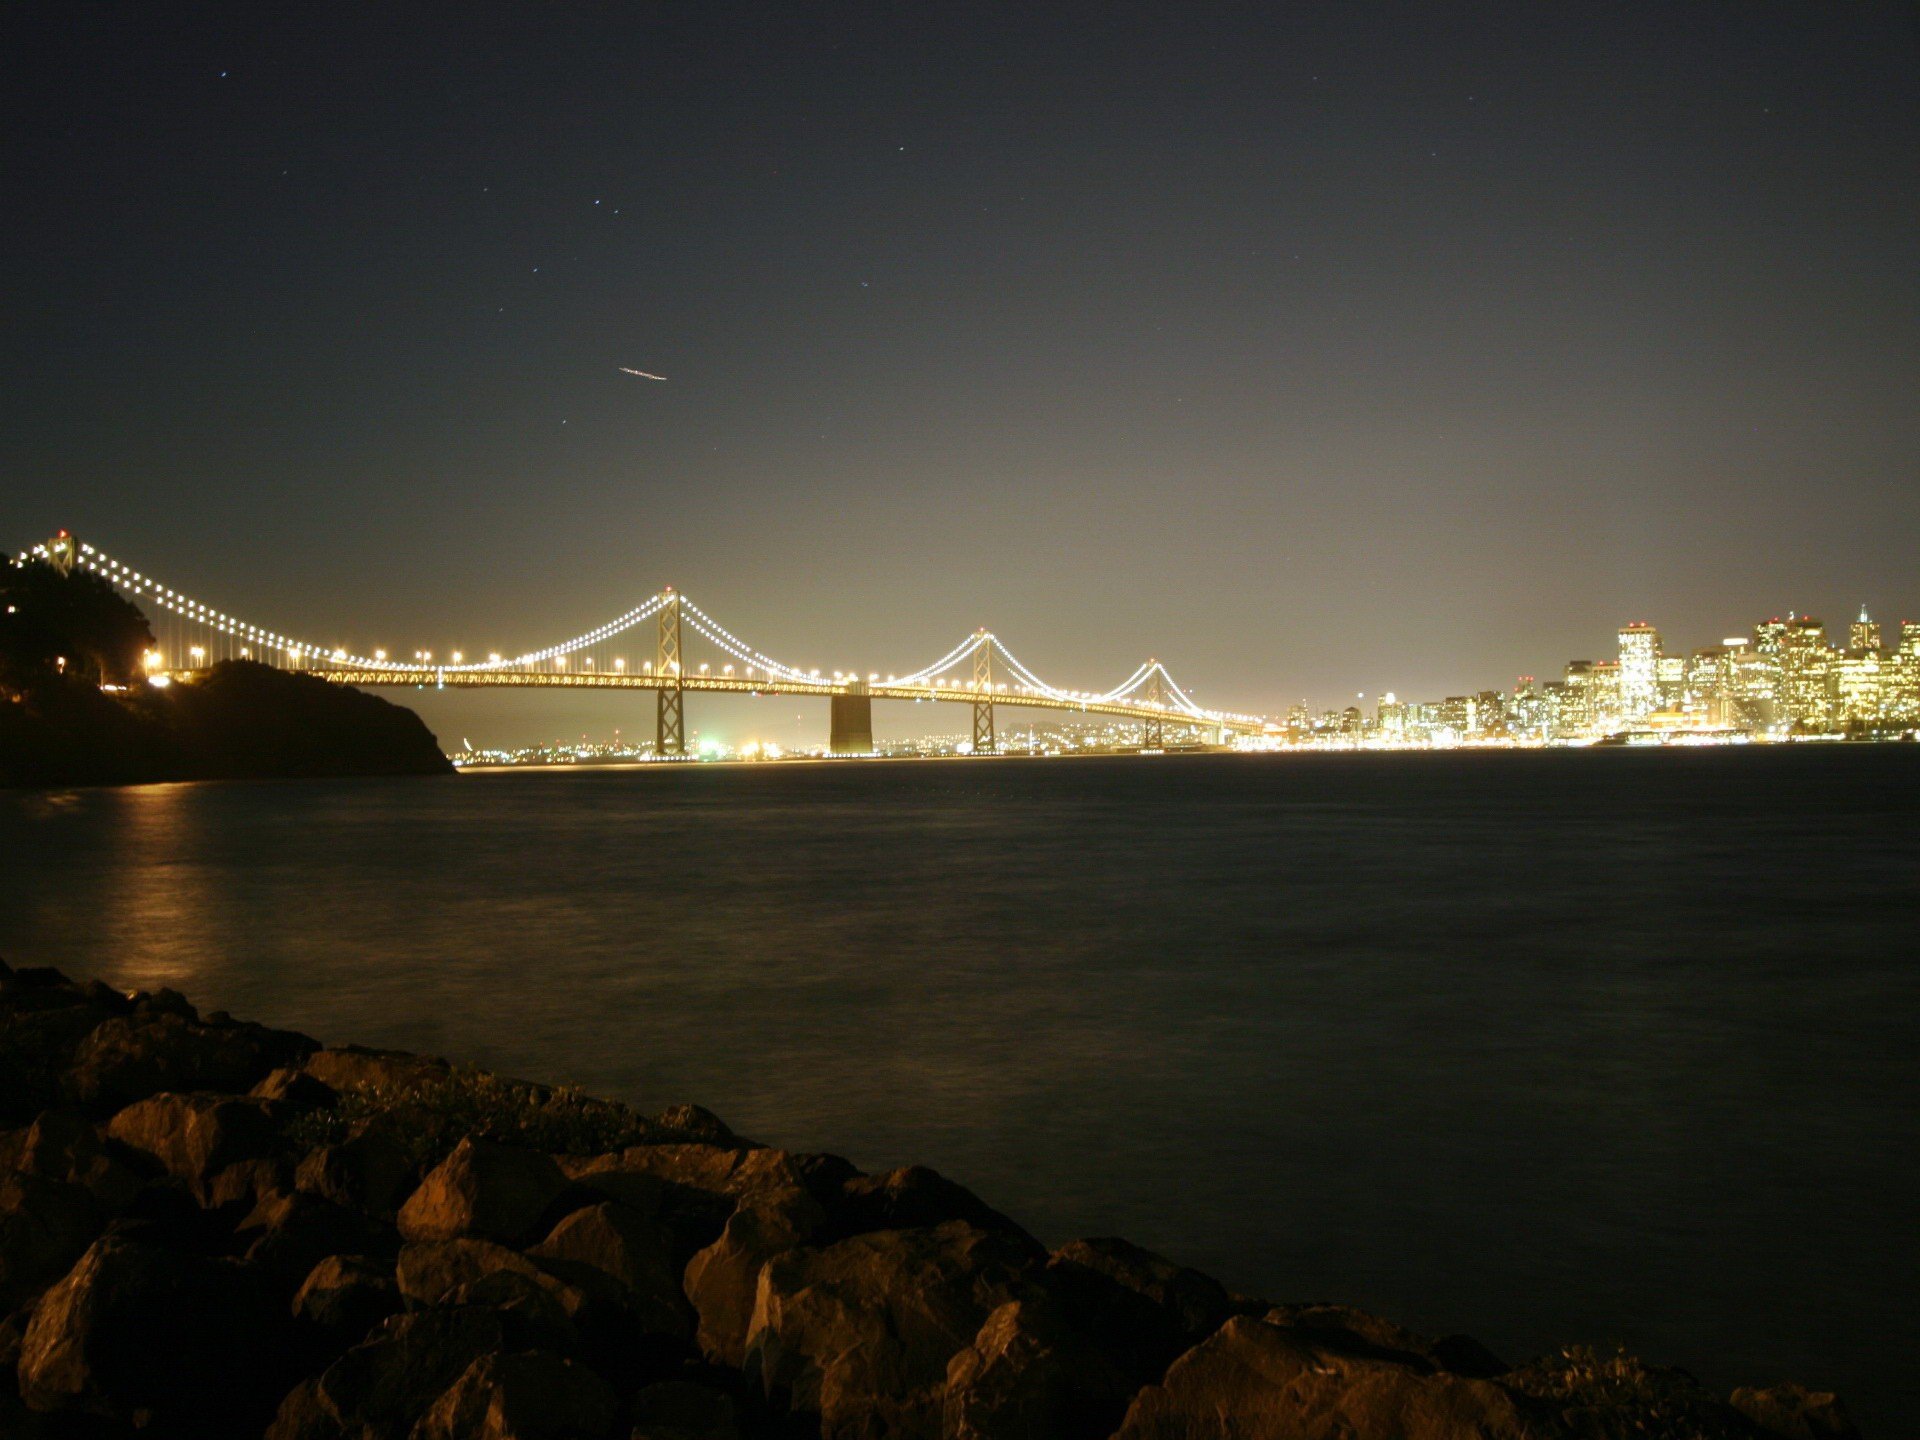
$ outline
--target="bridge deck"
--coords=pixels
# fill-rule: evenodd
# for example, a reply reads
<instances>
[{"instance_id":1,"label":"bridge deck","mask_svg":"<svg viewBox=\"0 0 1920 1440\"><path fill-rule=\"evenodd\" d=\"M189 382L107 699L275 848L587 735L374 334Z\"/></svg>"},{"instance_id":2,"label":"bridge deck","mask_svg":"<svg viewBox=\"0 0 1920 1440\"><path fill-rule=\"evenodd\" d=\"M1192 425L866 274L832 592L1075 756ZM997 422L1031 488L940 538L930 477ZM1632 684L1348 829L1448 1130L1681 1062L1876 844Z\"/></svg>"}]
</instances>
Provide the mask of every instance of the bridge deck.
<instances>
[{"instance_id":1,"label":"bridge deck","mask_svg":"<svg viewBox=\"0 0 1920 1440\"><path fill-rule=\"evenodd\" d=\"M973 705L977 699L988 698L997 706L1051 710L1226 730L1238 734L1261 734L1263 720L1239 717L1195 717L1178 708L1110 701L1064 698L1018 689L996 689L987 697L964 685L889 685L882 683L746 679L687 673L678 682L683 691L753 695L829 696L864 693L876 699ZM576 670L544 670L493 668L375 667L325 666L307 671L330 681L367 688L539 688L657 690L674 688L675 678L658 674Z\"/></svg>"}]
</instances>

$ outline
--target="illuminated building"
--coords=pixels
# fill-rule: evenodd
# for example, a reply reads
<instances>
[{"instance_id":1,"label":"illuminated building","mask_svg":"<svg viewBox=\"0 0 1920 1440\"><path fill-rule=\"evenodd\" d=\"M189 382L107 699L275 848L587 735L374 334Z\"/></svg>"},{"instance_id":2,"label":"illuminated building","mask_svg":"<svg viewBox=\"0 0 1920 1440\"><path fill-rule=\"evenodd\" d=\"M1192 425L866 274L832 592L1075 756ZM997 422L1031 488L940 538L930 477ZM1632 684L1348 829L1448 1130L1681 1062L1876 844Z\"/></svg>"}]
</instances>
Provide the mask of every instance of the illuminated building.
<instances>
[{"instance_id":1,"label":"illuminated building","mask_svg":"<svg viewBox=\"0 0 1920 1440\"><path fill-rule=\"evenodd\" d=\"M1882 635L1880 625L1870 619L1867 609L1863 604L1858 620L1852 623L1849 629L1849 654L1858 654L1866 652L1879 652L1882 648Z\"/></svg>"},{"instance_id":2,"label":"illuminated building","mask_svg":"<svg viewBox=\"0 0 1920 1440\"><path fill-rule=\"evenodd\" d=\"M1661 643L1658 631L1644 622L1636 622L1619 630L1618 697L1618 712L1621 718L1630 721L1642 718L1660 706L1660 675Z\"/></svg>"},{"instance_id":3,"label":"illuminated building","mask_svg":"<svg viewBox=\"0 0 1920 1440\"><path fill-rule=\"evenodd\" d=\"M1794 727L1817 732L1831 729L1835 712L1834 655L1826 641L1824 623L1815 617L1791 615L1779 638L1781 670L1780 705L1783 720Z\"/></svg>"}]
</instances>

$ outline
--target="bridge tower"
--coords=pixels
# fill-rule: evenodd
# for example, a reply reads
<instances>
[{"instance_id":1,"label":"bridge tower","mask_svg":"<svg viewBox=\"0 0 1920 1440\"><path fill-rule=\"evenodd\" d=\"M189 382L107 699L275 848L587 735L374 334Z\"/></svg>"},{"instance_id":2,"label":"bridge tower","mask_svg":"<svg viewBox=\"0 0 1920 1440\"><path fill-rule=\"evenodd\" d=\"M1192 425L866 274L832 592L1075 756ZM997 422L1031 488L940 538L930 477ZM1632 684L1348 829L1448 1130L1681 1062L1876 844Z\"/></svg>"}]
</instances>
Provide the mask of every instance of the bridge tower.
<instances>
[{"instance_id":1,"label":"bridge tower","mask_svg":"<svg viewBox=\"0 0 1920 1440\"><path fill-rule=\"evenodd\" d=\"M993 638L983 629L977 632L974 652L972 754L997 754L993 701L992 658Z\"/></svg>"},{"instance_id":2,"label":"bridge tower","mask_svg":"<svg viewBox=\"0 0 1920 1440\"><path fill-rule=\"evenodd\" d=\"M1145 700L1149 706L1159 707L1165 703L1165 694L1162 678L1163 673L1156 659L1150 661ZM1146 721L1142 748L1159 749L1164 748L1164 719L1157 713Z\"/></svg>"},{"instance_id":3,"label":"bridge tower","mask_svg":"<svg viewBox=\"0 0 1920 1440\"><path fill-rule=\"evenodd\" d=\"M683 756L685 752L681 615L681 597L669 586L666 591L667 602L659 612L659 620L656 673L662 680L657 696L656 756Z\"/></svg>"}]
</instances>

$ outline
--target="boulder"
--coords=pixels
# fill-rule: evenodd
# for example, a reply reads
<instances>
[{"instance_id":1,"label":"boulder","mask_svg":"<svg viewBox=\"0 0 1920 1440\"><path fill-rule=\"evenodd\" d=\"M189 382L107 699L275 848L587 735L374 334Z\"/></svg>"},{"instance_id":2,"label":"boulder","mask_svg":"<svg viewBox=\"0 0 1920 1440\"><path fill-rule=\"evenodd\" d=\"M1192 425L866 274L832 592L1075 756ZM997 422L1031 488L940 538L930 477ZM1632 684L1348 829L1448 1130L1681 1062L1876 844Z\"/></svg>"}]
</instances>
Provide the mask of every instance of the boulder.
<instances>
[{"instance_id":1,"label":"boulder","mask_svg":"<svg viewBox=\"0 0 1920 1440\"><path fill-rule=\"evenodd\" d=\"M236 1238L246 1244L245 1259L283 1294L296 1289L320 1262L330 1256L349 1254L392 1255L397 1240L392 1231L358 1212L304 1192L275 1192L264 1195L236 1228Z\"/></svg>"},{"instance_id":2,"label":"boulder","mask_svg":"<svg viewBox=\"0 0 1920 1440\"><path fill-rule=\"evenodd\" d=\"M38 1296L45 1288L64 1276L98 1235L101 1223L97 1205L83 1188L36 1174L19 1172L0 1174L0 1315Z\"/></svg>"},{"instance_id":3,"label":"boulder","mask_svg":"<svg viewBox=\"0 0 1920 1440\"><path fill-rule=\"evenodd\" d=\"M539 1152L468 1137L425 1178L399 1211L399 1229L411 1241L440 1240L469 1236L511 1243L529 1238L567 1187L565 1177L551 1158Z\"/></svg>"},{"instance_id":4,"label":"boulder","mask_svg":"<svg viewBox=\"0 0 1920 1440\"><path fill-rule=\"evenodd\" d=\"M942 1440L1098 1440L1110 1434L1124 1413L1134 1387L1124 1372L1086 1335L1074 1327L1063 1308L1051 1300L1030 1298L1006 1302L990 1313L974 1340L949 1361L942 1411Z\"/></svg>"},{"instance_id":5,"label":"boulder","mask_svg":"<svg viewBox=\"0 0 1920 1440\"><path fill-rule=\"evenodd\" d=\"M622 1305L635 1317L642 1332L682 1341L693 1334L692 1312L682 1291L671 1232L638 1211L617 1202L605 1201L570 1212L544 1240L527 1251L555 1275L577 1280L580 1268L607 1277L617 1284Z\"/></svg>"},{"instance_id":6,"label":"boulder","mask_svg":"<svg viewBox=\"0 0 1920 1440\"><path fill-rule=\"evenodd\" d=\"M1045 1250L1015 1222L987 1205L970 1191L927 1167L914 1165L872 1176L856 1175L846 1180L829 1220L829 1233L836 1239L868 1231L932 1227L950 1221L962 1221L980 1229L1005 1233L1030 1247L1037 1259Z\"/></svg>"},{"instance_id":7,"label":"boulder","mask_svg":"<svg viewBox=\"0 0 1920 1440\"><path fill-rule=\"evenodd\" d=\"M276 1101L296 1110L313 1110L330 1108L338 1103L339 1095L334 1088L301 1068L281 1067L274 1070L249 1090L251 1097Z\"/></svg>"},{"instance_id":8,"label":"boulder","mask_svg":"<svg viewBox=\"0 0 1920 1440\"><path fill-rule=\"evenodd\" d=\"M454 1291L504 1269L537 1280L545 1277L538 1264L511 1248L480 1239L460 1238L456 1239L404 1243L399 1253L395 1274L400 1295L413 1307L440 1305Z\"/></svg>"},{"instance_id":9,"label":"boulder","mask_svg":"<svg viewBox=\"0 0 1920 1440\"><path fill-rule=\"evenodd\" d=\"M743 1143L718 1116L699 1105L684 1103L669 1107L648 1120L649 1126L667 1136L679 1139L716 1144Z\"/></svg>"},{"instance_id":10,"label":"boulder","mask_svg":"<svg viewBox=\"0 0 1920 1440\"><path fill-rule=\"evenodd\" d=\"M258 1173L250 1169L220 1188L222 1193L216 1198L213 1183L217 1173L238 1163L270 1159L282 1146L267 1102L219 1095L162 1093L130 1105L116 1113L108 1124L108 1134L129 1149L148 1156L167 1173L185 1182L204 1203L237 1200L251 1193Z\"/></svg>"},{"instance_id":11,"label":"boulder","mask_svg":"<svg viewBox=\"0 0 1920 1440\"><path fill-rule=\"evenodd\" d=\"M41 1111L62 1101L60 1079L70 1067L75 1051L98 1026L122 1012L86 1001L79 993L64 989L21 993L6 984L0 987L0 1043L0 1124L25 1124ZM23 1004L44 998L59 1002L52 1004Z\"/></svg>"},{"instance_id":12,"label":"boulder","mask_svg":"<svg viewBox=\"0 0 1920 1440\"><path fill-rule=\"evenodd\" d=\"M770 1259L810 1242L825 1222L824 1212L806 1191L797 1186L783 1191L759 1195L738 1204L717 1239L691 1257L684 1270L684 1293L699 1318L695 1338L701 1353L714 1362L738 1369L743 1363L748 1333L755 1311L761 1270Z\"/></svg>"},{"instance_id":13,"label":"boulder","mask_svg":"<svg viewBox=\"0 0 1920 1440\"><path fill-rule=\"evenodd\" d=\"M1439 1372L1422 1363L1411 1364L1312 1344L1298 1330L1238 1315L1173 1363L1160 1383L1142 1390L1132 1402L1115 1440L1425 1440L1522 1440L1558 1431L1542 1406L1492 1382Z\"/></svg>"},{"instance_id":14,"label":"boulder","mask_svg":"<svg viewBox=\"0 0 1920 1440\"><path fill-rule=\"evenodd\" d=\"M1017 1238L954 1221L930 1229L872 1232L819 1249L803 1246L764 1264L745 1348L744 1373L773 1403L818 1416L825 1440L938 1438L948 1368L955 1355L973 1342L989 1314L1030 1287L1036 1269L1029 1248Z\"/></svg>"},{"instance_id":15,"label":"boulder","mask_svg":"<svg viewBox=\"0 0 1920 1440\"><path fill-rule=\"evenodd\" d=\"M271 1412L284 1345L249 1278L233 1262L181 1254L110 1237L93 1244L69 1273L40 1298L24 1336L18 1368L21 1397L34 1411L131 1419L145 1412L164 1433L189 1433L187 1422L216 1435L238 1427L257 1431Z\"/></svg>"},{"instance_id":16,"label":"boulder","mask_svg":"<svg viewBox=\"0 0 1920 1440\"><path fill-rule=\"evenodd\" d=\"M451 1068L444 1060L401 1052L348 1046L317 1049L305 1057L302 1067L308 1075L336 1091L373 1090L396 1094L426 1082L443 1080L451 1074Z\"/></svg>"},{"instance_id":17,"label":"boulder","mask_svg":"<svg viewBox=\"0 0 1920 1440\"><path fill-rule=\"evenodd\" d=\"M314 1379L302 1383L286 1395L265 1435L271 1440L404 1440L413 1425L478 1358L501 1349L504 1339L498 1318L483 1308L441 1308L391 1317Z\"/></svg>"},{"instance_id":18,"label":"boulder","mask_svg":"<svg viewBox=\"0 0 1920 1440\"><path fill-rule=\"evenodd\" d=\"M1473 1338L1456 1334L1433 1341L1383 1318L1347 1306L1328 1304L1273 1306L1264 1314L1265 1321L1291 1329L1302 1342L1442 1370L1478 1378L1497 1378L1510 1368Z\"/></svg>"},{"instance_id":19,"label":"boulder","mask_svg":"<svg viewBox=\"0 0 1920 1440\"><path fill-rule=\"evenodd\" d=\"M630 1412L633 1425L631 1440L741 1440L742 1430L734 1399L722 1392L687 1380L667 1380L644 1386L634 1394Z\"/></svg>"},{"instance_id":20,"label":"boulder","mask_svg":"<svg viewBox=\"0 0 1920 1440\"><path fill-rule=\"evenodd\" d=\"M501 1269L459 1286L442 1296L443 1305L484 1307L498 1319L508 1350L542 1349L583 1359L589 1333L604 1343L610 1337L586 1294L538 1273ZM575 1315L583 1316L584 1324L576 1325Z\"/></svg>"},{"instance_id":21,"label":"boulder","mask_svg":"<svg viewBox=\"0 0 1920 1440\"><path fill-rule=\"evenodd\" d=\"M143 1179L118 1156L111 1151L99 1130L80 1112L62 1109L42 1112L23 1135L13 1163L20 1170L81 1187L106 1213L125 1209L140 1189Z\"/></svg>"},{"instance_id":22,"label":"boulder","mask_svg":"<svg viewBox=\"0 0 1920 1440\"><path fill-rule=\"evenodd\" d=\"M102 1020L76 1048L64 1084L69 1097L94 1113L111 1113L157 1092L220 1092L242 1095L277 1067L296 1063L317 1046L310 1037L250 1024L210 1026L174 1013L151 1010Z\"/></svg>"},{"instance_id":23,"label":"boulder","mask_svg":"<svg viewBox=\"0 0 1920 1440\"><path fill-rule=\"evenodd\" d=\"M1117 1237L1105 1237L1072 1241L1053 1252L1048 1270L1069 1284L1086 1272L1097 1275L1146 1300L1167 1317L1188 1346L1215 1331L1232 1312L1232 1303L1225 1289L1212 1278Z\"/></svg>"},{"instance_id":24,"label":"boulder","mask_svg":"<svg viewBox=\"0 0 1920 1440\"><path fill-rule=\"evenodd\" d=\"M374 1326L402 1308L393 1265L367 1256L332 1255L318 1262L299 1287L290 1306L294 1318L322 1332L331 1340L350 1343L363 1337Z\"/></svg>"},{"instance_id":25,"label":"boulder","mask_svg":"<svg viewBox=\"0 0 1920 1440\"><path fill-rule=\"evenodd\" d=\"M299 1163L294 1180L296 1187L345 1206L381 1216L393 1216L413 1174L411 1161L400 1143L378 1128L368 1127L340 1143L312 1151Z\"/></svg>"},{"instance_id":26,"label":"boulder","mask_svg":"<svg viewBox=\"0 0 1920 1440\"><path fill-rule=\"evenodd\" d=\"M1732 1392L1731 1406L1767 1436L1784 1440L1858 1440L1859 1433L1838 1397L1830 1392L1813 1391L1791 1384L1762 1389L1742 1388Z\"/></svg>"},{"instance_id":27,"label":"boulder","mask_svg":"<svg viewBox=\"0 0 1920 1440\"><path fill-rule=\"evenodd\" d=\"M611 1430L617 1405L613 1391L592 1370L574 1360L540 1351L503 1355L486 1355L475 1361L443 1393L413 1430L411 1440L600 1440Z\"/></svg>"}]
</instances>

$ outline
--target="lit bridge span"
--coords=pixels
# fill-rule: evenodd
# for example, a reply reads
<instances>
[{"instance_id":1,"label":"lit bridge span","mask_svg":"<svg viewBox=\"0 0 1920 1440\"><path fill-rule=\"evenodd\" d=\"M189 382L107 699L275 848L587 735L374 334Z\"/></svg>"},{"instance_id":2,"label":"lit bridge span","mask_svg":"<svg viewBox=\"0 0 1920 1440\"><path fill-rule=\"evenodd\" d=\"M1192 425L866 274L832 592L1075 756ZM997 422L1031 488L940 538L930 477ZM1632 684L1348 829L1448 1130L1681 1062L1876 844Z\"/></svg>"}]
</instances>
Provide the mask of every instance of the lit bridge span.
<instances>
[{"instance_id":1,"label":"lit bridge span","mask_svg":"<svg viewBox=\"0 0 1920 1440\"><path fill-rule=\"evenodd\" d=\"M995 706L1014 706L1129 719L1140 723L1145 747L1161 747L1170 731L1199 734L1220 743L1235 734L1258 734L1272 726L1265 717L1206 708L1197 703L1156 658L1145 661L1117 686L1100 692L1063 689L1040 679L989 630L977 629L932 663L906 673L803 670L768 657L733 634L689 598L670 586L617 617L570 639L518 655L415 652L403 657L378 648L369 655L286 635L224 613L63 532L20 557L99 575L145 611L153 622L157 644L146 660L153 675L185 680L223 659L247 659L361 687L625 689L656 693L656 755L686 755L686 698L689 693L821 696L831 703L831 750L841 755L871 752L871 706L874 699L945 702L971 707L973 754L996 753ZM716 658L697 662L687 647L696 641Z\"/></svg>"}]
</instances>

